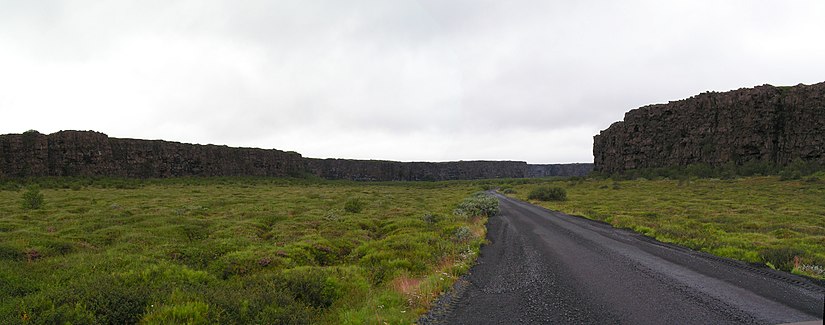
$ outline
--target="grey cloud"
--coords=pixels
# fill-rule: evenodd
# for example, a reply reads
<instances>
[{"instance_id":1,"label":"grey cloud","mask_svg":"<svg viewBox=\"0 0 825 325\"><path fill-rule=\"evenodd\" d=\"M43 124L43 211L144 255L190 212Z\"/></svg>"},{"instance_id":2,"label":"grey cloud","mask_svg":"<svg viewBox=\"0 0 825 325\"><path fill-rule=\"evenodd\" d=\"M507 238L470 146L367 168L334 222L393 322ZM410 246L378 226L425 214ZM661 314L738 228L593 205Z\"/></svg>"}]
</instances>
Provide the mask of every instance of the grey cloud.
<instances>
[{"instance_id":1,"label":"grey cloud","mask_svg":"<svg viewBox=\"0 0 825 325\"><path fill-rule=\"evenodd\" d=\"M766 83L789 84L819 82L825 72L825 48L817 32L825 29L825 5L817 1L772 2L768 1L622 1L347 1L157 1L102 2L68 1L0 1L0 70L7 72L0 79L2 110L15 112L0 123L1 134L32 128L47 132L71 128L94 129L118 136L297 150L309 156L414 160L521 159L537 163L591 161L591 136L620 118L625 111L642 105L683 98L708 90L726 90Z\"/></svg>"}]
</instances>

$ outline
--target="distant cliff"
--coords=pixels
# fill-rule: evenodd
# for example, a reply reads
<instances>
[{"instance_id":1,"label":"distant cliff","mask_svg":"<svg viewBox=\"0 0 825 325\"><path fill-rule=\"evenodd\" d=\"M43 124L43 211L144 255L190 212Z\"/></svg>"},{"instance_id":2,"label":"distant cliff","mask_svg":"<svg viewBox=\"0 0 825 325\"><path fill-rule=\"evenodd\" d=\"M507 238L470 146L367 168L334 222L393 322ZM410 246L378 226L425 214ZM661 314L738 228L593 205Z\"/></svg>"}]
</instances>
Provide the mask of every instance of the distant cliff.
<instances>
[{"instance_id":1,"label":"distant cliff","mask_svg":"<svg viewBox=\"0 0 825 325\"><path fill-rule=\"evenodd\" d=\"M535 178L557 176L587 176L593 169L595 164L589 163L572 163L568 164L528 164L525 177L530 178Z\"/></svg>"},{"instance_id":2,"label":"distant cliff","mask_svg":"<svg viewBox=\"0 0 825 325\"><path fill-rule=\"evenodd\" d=\"M32 131L21 134L0 135L0 177L75 176L97 176L151 178L190 176L260 176L275 177L298 176L309 174L328 179L368 180L373 181L444 180L562 176L581 176L592 170L592 164L533 165L517 161L489 161L427 162L404 162L369 160L323 159L304 158L298 153L271 149L237 148L224 146L187 144L167 141L111 138L102 133L90 131L62 131L47 135Z\"/></svg>"},{"instance_id":3,"label":"distant cliff","mask_svg":"<svg viewBox=\"0 0 825 325\"><path fill-rule=\"evenodd\" d=\"M377 180L424 181L499 178L521 178L525 177L527 166L526 162L510 161L470 161L448 162L404 162L369 160L323 159L306 159L308 163L308 170L313 174L326 179Z\"/></svg>"},{"instance_id":4,"label":"distant cliff","mask_svg":"<svg viewBox=\"0 0 825 325\"><path fill-rule=\"evenodd\" d=\"M714 92L703 93L687 99L661 104L647 106L632 110L626 113L623 121L617 122L594 137L594 156L595 170L610 173L639 168L679 166L701 163L718 166L731 162L741 165L749 161L761 161L783 166L796 159L825 163L825 83L810 85L801 85L790 87L777 87L766 85L720 93Z\"/></svg>"},{"instance_id":5,"label":"distant cliff","mask_svg":"<svg viewBox=\"0 0 825 325\"><path fill-rule=\"evenodd\" d=\"M231 148L226 146L185 144L165 141L110 138L102 133L88 131L62 131L48 135L32 132L0 136L0 177L57 176L103 176L151 178L189 176L265 176L282 177L301 174L304 170L304 161L299 153L249 148Z\"/></svg>"}]
</instances>

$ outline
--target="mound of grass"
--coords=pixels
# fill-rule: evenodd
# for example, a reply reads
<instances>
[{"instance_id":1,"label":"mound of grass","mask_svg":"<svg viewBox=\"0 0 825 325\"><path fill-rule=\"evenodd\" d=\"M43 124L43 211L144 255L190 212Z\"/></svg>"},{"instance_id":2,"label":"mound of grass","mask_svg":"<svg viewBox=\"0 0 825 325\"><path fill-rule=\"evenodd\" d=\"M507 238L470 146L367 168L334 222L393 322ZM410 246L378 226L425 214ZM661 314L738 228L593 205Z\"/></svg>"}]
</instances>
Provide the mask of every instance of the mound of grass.
<instances>
[{"instance_id":1,"label":"mound of grass","mask_svg":"<svg viewBox=\"0 0 825 325\"><path fill-rule=\"evenodd\" d=\"M357 198L354 198L347 200L344 206L344 210L347 212L352 213L358 213L362 211L364 207L365 204L361 199Z\"/></svg>"}]
</instances>

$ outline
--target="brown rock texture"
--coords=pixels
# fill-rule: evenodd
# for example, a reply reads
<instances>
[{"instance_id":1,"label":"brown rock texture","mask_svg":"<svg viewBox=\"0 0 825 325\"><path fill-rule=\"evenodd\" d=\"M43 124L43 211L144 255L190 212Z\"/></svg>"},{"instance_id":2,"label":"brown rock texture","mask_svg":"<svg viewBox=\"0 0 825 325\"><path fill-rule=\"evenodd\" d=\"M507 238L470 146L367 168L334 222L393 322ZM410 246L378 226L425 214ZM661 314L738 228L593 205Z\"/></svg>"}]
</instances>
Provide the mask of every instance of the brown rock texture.
<instances>
[{"instance_id":1,"label":"brown rock texture","mask_svg":"<svg viewBox=\"0 0 825 325\"><path fill-rule=\"evenodd\" d=\"M593 168L591 164L547 165L530 165L525 162L515 161L404 162L371 160L324 159L303 158L299 153L270 149L236 148L224 146L187 144L167 141L112 138L102 133L91 131L62 131L47 135L33 131L22 134L0 135L0 178L40 177L45 176L95 176L145 178L159 178L189 176L255 176L278 177L313 175L327 179L340 179L366 181L433 181L446 180L559 176L579 176Z\"/></svg>"},{"instance_id":2,"label":"brown rock texture","mask_svg":"<svg viewBox=\"0 0 825 325\"><path fill-rule=\"evenodd\" d=\"M612 173L631 169L690 165L696 163L703 163L718 167L730 161L740 165L750 161L763 161L782 166L796 159L825 163L825 82L812 85L800 85L789 87L777 87L766 85L725 92L706 92L687 99L642 107L626 113L623 121L617 122L594 137L594 169L599 172Z\"/></svg>"}]
</instances>

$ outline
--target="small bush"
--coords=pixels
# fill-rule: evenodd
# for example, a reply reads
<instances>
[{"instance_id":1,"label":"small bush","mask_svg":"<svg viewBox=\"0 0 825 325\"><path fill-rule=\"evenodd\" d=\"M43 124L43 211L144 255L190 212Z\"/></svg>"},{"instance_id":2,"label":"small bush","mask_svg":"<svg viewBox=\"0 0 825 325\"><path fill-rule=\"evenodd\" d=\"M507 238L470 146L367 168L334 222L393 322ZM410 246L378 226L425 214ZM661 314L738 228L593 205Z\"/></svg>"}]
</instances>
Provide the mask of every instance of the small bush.
<instances>
[{"instance_id":1,"label":"small bush","mask_svg":"<svg viewBox=\"0 0 825 325\"><path fill-rule=\"evenodd\" d=\"M39 187L35 186L31 186L27 191L23 193L22 198L22 205L24 209L38 209L42 207L44 203L44 199L43 195L40 191Z\"/></svg>"},{"instance_id":2,"label":"small bush","mask_svg":"<svg viewBox=\"0 0 825 325\"><path fill-rule=\"evenodd\" d=\"M543 186L535 189L529 194L528 198L532 200L549 201L562 201L566 200L566 190L560 187L555 187Z\"/></svg>"},{"instance_id":3,"label":"small bush","mask_svg":"<svg viewBox=\"0 0 825 325\"><path fill-rule=\"evenodd\" d=\"M462 226L458 228L453 232L453 237L454 241L459 242L465 242L471 238L472 238L472 233L469 227L465 226Z\"/></svg>"},{"instance_id":4,"label":"small bush","mask_svg":"<svg viewBox=\"0 0 825 325\"><path fill-rule=\"evenodd\" d=\"M357 198L352 198L347 201L344 206L344 210L347 212L352 213L359 213L362 211L365 204L363 201Z\"/></svg>"},{"instance_id":5,"label":"small bush","mask_svg":"<svg viewBox=\"0 0 825 325\"><path fill-rule=\"evenodd\" d=\"M498 213L499 209L499 204L498 199L482 192L480 192L466 199L461 203L458 206L454 211L455 214L469 218L481 216L486 217L491 217Z\"/></svg>"},{"instance_id":6,"label":"small bush","mask_svg":"<svg viewBox=\"0 0 825 325\"><path fill-rule=\"evenodd\" d=\"M425 214L420 218L426 223L431 224L435 224L444 219L443 218L443 217L433 214L429 213Z\"/></svg>"}]
</instances>

